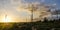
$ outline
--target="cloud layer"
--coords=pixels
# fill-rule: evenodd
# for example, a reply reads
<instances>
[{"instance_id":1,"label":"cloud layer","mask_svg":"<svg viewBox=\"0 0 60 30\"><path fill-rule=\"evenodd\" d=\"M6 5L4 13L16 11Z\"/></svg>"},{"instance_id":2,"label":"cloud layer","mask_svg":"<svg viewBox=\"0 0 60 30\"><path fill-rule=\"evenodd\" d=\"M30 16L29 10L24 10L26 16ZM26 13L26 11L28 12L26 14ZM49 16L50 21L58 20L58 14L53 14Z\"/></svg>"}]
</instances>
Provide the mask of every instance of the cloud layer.
<instances>
[{"instance_id":1,"label":"cloud layer","mask_svg":"<svg viewBox=\"0 0 60 30\"><path fill-rule=\"evenodd\" d=\"M33 17L36 18L40 18L39 16L43 17L42 18L48 16L46 15L50 15L50 12L46 12L48 11L48 8L44 7L48 5L44 3L46 1L44 0L0 0L0 13L1 15L6 14L10 15L17 18L14 19L23 20L21 21L28 19L26 20L30 21L31 16L30 18L31 14L31 11L28 11L30 10L25 8L30 6L27 5L31 5L31 3L35 6L33 7L39 8L35 10L37 11L34 11ZM57 3L53 4L53 5L57 5L55 4Z\"/></svg>"}]
</instances>

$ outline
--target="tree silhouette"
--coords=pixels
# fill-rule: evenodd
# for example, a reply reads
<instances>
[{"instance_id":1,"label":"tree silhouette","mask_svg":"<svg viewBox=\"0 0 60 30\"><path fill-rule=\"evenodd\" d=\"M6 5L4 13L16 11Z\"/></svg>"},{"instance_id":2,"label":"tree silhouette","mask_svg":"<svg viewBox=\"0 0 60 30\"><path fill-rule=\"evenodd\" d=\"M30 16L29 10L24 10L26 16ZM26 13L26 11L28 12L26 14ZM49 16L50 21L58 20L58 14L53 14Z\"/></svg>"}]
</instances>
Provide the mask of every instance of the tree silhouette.
<instances>
[{"instance_id":1,"label":"tree silhouette","mask_svg":"<svg viewBox=\"0 0 60 30\"><path fill-rule=\"evenodd\" d=\"M48 22L48 20L45 16L44 21L44 22Z\"/></svg>"},{"instance_id":2,"label":"tree silhouette","mask_svg":"<svg viewBox=\"0 0 60 30\"><path fill-rule=\"evenodd\" d=\"M27 10L31 12L31 22L33 22L33 16L34 14L32 13L38 9L37 5L36 8L34 5L36 4L30 3L29 3L27 7L22 7L22 9L29 9Z\"/></svg>"}]
</instances>

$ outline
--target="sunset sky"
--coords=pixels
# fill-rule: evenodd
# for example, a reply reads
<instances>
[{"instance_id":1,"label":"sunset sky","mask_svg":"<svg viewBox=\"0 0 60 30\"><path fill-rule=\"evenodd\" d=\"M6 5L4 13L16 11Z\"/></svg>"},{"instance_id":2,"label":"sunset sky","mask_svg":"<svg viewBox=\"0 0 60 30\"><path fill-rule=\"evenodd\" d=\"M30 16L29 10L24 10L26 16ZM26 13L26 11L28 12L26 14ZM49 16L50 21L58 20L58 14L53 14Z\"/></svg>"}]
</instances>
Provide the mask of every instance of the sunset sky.
<instances>
[{"instance_id":1,"label":"sunset sky","mask_svg":"<svg viewBox=\"0 0 60 30\"><path fill-rule=\"evenodd\" d=\"M30 11L28 11L25 9L19 9L19 7L23 4L31 3L32 2L36 2L41 3L41 2L52 5L56 5L57 8L60 8L60 0L0 0L0 18L1 18L6 14L7 14L7 16L11 17L13 20L18 21L27 21L25 20L30 18ZM37 17L39 16L35 16L33 17ZM30 21L29 19L28 21ZM1 19L0 19L0 20L1 20Z\"/></svg>"}]
</instances>

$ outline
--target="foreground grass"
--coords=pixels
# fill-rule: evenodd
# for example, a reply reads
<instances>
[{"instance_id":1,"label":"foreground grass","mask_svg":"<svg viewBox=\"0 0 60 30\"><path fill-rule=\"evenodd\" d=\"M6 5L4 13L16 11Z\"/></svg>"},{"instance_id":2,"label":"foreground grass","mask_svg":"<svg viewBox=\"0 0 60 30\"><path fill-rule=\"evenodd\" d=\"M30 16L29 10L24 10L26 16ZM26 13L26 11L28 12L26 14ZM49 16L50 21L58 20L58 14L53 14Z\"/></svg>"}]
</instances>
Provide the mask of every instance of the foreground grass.
<instances>
[{"instance_id":1,"label":"foreground grass","mask_svg":"<svg viewBox=\"0 0 60 30\"><path fill-rule=\"evenodd\" d=\"M16 22L12 23L13 22L7 23L0 23L0 30L32 30L32 28L33 26L33 29L42 30L51 30L53 28L57 29L56 28L59 30L60 30L60 21L42 21L44 22L39 21L37 22L22 22L14 23Z\"/></svg>"}]
</instances>

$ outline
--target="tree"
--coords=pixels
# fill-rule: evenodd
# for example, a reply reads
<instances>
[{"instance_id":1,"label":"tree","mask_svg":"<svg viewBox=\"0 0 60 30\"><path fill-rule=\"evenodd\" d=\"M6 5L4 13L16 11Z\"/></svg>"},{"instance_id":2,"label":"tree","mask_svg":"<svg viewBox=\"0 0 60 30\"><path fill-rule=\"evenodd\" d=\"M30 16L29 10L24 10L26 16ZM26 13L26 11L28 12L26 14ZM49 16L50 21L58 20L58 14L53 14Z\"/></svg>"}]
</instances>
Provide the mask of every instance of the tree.
<instances>
[{"instance_id":1,"label":"tree","mask_svg":"<svg viewBox=\"0 0 60 30\"><path fill-rule=\"evenodd\" d=\"M31 22L33 22L33 16L34 14L32 13L38 9L37 5L36 8L33 3L29 3L27 7L21 7L24 9L28 9L31 13Z\"/></svg>"},{"instance_id":2,"label":"tree","mask_svg":"<svg viewBox=\"0 0 60 30\"><path fill-rule=\"evenodd\" d=\"M48 20L45 16L44 21L44 22L48 22Z\"/></svg>"}]
</instances>

